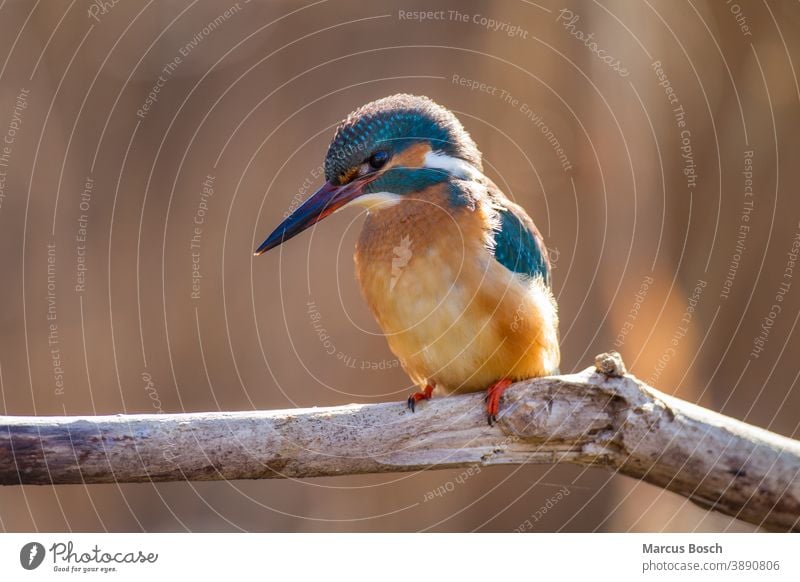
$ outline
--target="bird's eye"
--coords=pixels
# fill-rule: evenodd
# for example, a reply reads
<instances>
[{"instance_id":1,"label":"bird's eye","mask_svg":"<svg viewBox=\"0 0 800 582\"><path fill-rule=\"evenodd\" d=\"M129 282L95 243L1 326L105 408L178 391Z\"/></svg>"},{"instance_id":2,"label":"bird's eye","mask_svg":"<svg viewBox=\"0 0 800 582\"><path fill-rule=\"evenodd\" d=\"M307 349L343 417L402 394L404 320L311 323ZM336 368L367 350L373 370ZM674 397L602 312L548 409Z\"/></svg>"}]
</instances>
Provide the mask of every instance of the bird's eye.
<instances>
[{"instance_id":1,"label":"bird's eye","mask_svg":"<svg viewBox=\"0 0 800 582\"><path fill-rule=\"evenodd\" d=\"M385 165L389 158L388 152L381 150L374 153L369 159L369 165L375 170L379 169Z\"/></svg>"}]
</instances>

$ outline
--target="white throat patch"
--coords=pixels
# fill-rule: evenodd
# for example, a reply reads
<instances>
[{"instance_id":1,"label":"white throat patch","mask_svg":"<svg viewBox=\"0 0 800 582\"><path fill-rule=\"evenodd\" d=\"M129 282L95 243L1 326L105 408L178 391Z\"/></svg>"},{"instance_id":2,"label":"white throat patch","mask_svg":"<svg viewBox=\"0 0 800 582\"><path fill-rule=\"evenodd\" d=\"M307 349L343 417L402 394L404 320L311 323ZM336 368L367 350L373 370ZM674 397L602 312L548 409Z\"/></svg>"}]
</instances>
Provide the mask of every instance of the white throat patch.
<instances>
[{"instance_id":1,"label":"white throat patch","mask_svg":"<svg viewBox=\"0 0 800 582\"><path fill-rule=\"evenodd\" d=\"M466 161L461 159L450 156L441 152L435 152L431 151L426 154L424 159L425 167L429 168L440 169L452 175L465 180L473 180L480 176L480 172L476 168Z\"/></svg>"}]
</instances>

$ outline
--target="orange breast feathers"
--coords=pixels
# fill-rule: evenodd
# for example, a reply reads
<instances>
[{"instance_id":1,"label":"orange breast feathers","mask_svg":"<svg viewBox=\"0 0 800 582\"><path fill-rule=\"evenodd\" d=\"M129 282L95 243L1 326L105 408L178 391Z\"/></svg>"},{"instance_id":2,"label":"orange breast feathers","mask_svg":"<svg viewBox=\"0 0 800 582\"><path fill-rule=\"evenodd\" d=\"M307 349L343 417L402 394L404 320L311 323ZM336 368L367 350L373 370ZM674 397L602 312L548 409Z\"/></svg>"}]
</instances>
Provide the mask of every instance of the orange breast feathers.
<instances>
[{"instance_id":1,"label":"orange breast feathers","mask_svg":"<svg viewBox=\"0 0 800 582\"><path fill-rule=\"evenodd\" d=\"M540 279L529 279L513 273L497 262L487 248L492 236L490 210L484 207L451 206L446 186L438 185L394 205L383 208L368 215L356 249L356 269L361 289L391 348L415 383L422 387L432 382L443 392L477 391L502 378L516 380L551 374L558 368L559 361L557 308L551 292Z\"/></svg>"}]
</instances>

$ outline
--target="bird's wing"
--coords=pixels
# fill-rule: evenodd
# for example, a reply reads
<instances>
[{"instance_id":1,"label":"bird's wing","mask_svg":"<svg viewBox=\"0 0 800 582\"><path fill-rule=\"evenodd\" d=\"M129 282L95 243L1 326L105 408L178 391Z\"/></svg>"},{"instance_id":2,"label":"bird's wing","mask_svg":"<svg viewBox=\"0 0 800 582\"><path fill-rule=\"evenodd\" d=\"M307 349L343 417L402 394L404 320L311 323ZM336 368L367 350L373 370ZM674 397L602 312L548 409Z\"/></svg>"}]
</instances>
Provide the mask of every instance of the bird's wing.
<instances>
[{"instance_id":1,"label":"bird's wing","mask_svg":"<svg viewBox=\"0 0 800 582\"><path fill-rule=\"evenodd\" d=\"M496 223L494 227L494 246L491 250L496 260L512 272L518 273L531 277L541 277L547 286L551 287L551 267L547 251L542 237L534 223L522 207L510 201L503 196L493 197L494 207L496 213Z\"/></svg>"}]
</instances>

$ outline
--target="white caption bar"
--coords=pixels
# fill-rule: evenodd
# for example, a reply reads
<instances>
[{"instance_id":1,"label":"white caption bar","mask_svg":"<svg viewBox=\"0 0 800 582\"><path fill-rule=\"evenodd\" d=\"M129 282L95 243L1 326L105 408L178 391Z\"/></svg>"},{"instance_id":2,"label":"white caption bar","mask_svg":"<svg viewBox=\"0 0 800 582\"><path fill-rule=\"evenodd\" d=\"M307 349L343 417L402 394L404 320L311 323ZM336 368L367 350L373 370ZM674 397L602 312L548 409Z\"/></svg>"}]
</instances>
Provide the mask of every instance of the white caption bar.
<instances>
[{"instance_id":1,"label":"white caption bar","mask_svg":"<svg viewBox=\"0 0 800 582\"><path fill-rule=\"evenodd\" d=\"M25 534L0 534L0 570L8 580L142 580L202 574L204 579L258 574L268 579L293 579L337 581L428 579L441 578L460 581L477 580L527 579L655 580L800 581L800 536L780 534Z\"/></svg>"}]
</instances>

